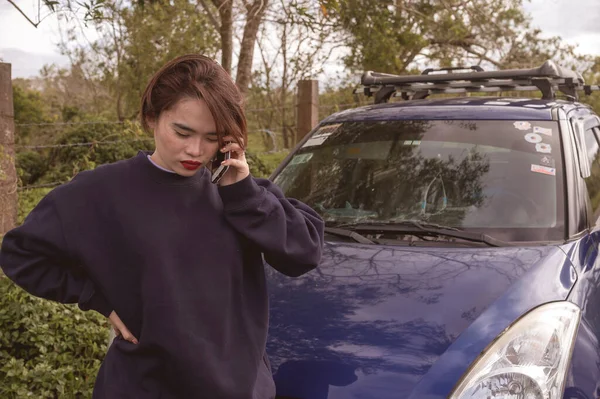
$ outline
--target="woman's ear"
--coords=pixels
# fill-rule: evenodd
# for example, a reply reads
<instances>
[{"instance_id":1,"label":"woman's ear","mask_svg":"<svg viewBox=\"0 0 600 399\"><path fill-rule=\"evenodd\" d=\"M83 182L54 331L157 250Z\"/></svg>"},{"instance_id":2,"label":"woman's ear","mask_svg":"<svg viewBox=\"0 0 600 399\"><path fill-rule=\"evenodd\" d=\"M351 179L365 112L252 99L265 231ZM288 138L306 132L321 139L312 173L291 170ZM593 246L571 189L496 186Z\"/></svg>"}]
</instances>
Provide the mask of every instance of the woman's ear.
<instances>
[{"instance_id":1,"label":"woman's ear","mask_svg":"<svg viewBox=\"0 0 600 399\"><path fill-rule=\"evenodd\" d=\"M154 117L148 116L146 118L146 122L149 128L153 131L155 130L156 126L156 120Z\"/></svg>"}]
</instances>

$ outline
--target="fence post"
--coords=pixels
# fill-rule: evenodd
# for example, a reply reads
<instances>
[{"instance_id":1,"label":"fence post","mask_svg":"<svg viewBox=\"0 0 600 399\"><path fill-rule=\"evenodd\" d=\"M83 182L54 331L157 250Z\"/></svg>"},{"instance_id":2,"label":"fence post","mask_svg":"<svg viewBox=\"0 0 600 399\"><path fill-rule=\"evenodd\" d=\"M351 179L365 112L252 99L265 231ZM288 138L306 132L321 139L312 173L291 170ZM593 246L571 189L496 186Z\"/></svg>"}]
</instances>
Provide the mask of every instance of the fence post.
<instances>
[{"instance_id":1,"label":"fence post","mask_svg":"<svg viewBox=\"0 0 600 399\"><path fill-rule=\"evenodd\" d=\"M7 63L0 63L0 236L2 236L7 232L16 226L17 218L17 179L15 166L14 131L14 112L11 69L11 64Z\"/></svg>"},{"instance_id":2,"label":"fence post","mask_svg":"<svg viewBox=\"0 0 600 399\"><path fill-rule=\"evenodd\" d=\"M298 109L297 113L296 134L295 142L296 144L318 124L318 80L302 80L298 82L298 98L297 105Z\"/></svg>"}]
</instances>

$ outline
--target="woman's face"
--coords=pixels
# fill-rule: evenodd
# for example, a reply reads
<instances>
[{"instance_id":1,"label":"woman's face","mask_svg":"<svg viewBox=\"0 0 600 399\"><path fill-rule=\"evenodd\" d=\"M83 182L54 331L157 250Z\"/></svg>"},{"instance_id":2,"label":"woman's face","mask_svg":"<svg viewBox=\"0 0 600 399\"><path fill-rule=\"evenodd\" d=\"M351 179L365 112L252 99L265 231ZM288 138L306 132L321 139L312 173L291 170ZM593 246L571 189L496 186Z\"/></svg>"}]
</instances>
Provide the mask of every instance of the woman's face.
<instances>
[{"instance_id":1,"label":"woman's face","mask_svg":"<svg viewBox=\"0 0 600 399\"><path fill-rule=\"evenodd\" d=\"M155 143L155 150L151 157L153 161L162 167L175 172L183 176L193 176L202 166L206 166L215 156L219 147L215 122L209 109L204 100L187 98L181 100L170 109L162 112L157 120L147 121L154 133Z\"/></svg>"}]
</instances>

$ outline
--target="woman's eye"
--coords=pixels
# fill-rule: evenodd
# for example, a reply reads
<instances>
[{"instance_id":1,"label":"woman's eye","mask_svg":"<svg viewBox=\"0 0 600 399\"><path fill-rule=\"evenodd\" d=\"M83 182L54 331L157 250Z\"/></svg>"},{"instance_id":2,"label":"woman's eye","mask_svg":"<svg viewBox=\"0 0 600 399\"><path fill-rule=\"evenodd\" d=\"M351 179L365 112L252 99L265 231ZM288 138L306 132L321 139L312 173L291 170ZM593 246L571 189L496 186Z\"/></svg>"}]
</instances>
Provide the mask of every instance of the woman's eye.
<instances>
[{"instance_id":1,"label":"woman's eye","mask_svg":"<svg viewBox=\"0 0 600 399\"><path fill-rule=\"evenodd\" d=\"M177 136L185 138L185 137L189 137L189 135L187 135L180 133L176 131L175 132Z\"/></svg>"}]
</instances>

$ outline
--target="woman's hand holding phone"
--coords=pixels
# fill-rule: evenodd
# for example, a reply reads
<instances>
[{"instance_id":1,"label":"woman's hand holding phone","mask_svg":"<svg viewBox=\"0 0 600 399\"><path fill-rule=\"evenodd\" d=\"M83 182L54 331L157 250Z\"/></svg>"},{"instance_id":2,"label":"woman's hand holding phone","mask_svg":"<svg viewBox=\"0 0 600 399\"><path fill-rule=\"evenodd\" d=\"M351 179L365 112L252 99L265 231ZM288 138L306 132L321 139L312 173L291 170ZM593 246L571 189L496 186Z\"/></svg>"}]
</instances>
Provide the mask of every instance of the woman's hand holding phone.
<instances>
[{"instance_id":1,"label":"woman's hand holding phone","mask_svg":"<svg viewBox=\"0 0 600 399\"><path fill-rule=\"evenodd\" d=\"M212 181L222 186L227 186L238 182L247 177L250 173L248 164L245 156L245 152L240 145L234 142L232 136L228 136L223 139L227 144L222 148L219 151L224 154L229 153L229 160L226 155L224 160L221 164L228 167L227 171L223 175L218 181ZM215 172L214 177L218 177Z\"/></svg>"}]
</instances>

